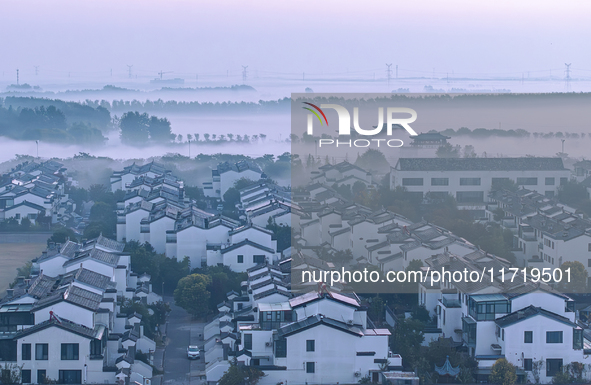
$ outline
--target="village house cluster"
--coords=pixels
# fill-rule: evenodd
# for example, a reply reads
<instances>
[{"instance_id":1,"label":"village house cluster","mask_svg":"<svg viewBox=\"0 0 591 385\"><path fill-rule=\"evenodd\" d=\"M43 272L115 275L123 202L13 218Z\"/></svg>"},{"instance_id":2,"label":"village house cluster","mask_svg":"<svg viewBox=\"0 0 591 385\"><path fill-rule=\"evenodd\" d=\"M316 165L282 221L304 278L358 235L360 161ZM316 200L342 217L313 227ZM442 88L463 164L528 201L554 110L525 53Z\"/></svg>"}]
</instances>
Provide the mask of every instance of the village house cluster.
<instances>
[{"instance_id":1,"label":"village house cluster","mask_svg":"<svg viewBox=\"0 0 591 385\"><path fill-rule=\"evenodd\" d=\"M182 182L158 164L152 163L142 166L131 165L120 172L115 172L112 178L112 189L123 189L126 194L122 201L117 203L117 240L121 242L137 241L141 243L149 242L158 253L164 253L167 257L181 260L188 256L191 268L221 264L229 266L233 271L244 271L258 264L277 261L278 257L276 241L270 231L264 228L268 224L268 217L277 217L276 222L289 224L289 196L284 190L265 181L262 173L250 173L255 167L246 167L240 162L230 166L222 163L218 167L220 175L230 177L231 181L223 184L223 193L240 178L256 177L253 183L240 191L241 199L240 207L244 220L236 220L220 214L217 209L208 210L199 208L196 202L186 197Z\"/></svg>"},{"instance_id":2,"label":"village house cluster","mask_svg":"<svg viewBox=\"0 0 591 385\"><path fill-rule=\"evenodd\" d=\"M151 304L161 301L161 297L152 292L149 274L139 276L131 271L130 257L123 251L125 244L100 236L80 243L68 241L64 244L50 243L46 251L34 261L30 278L18 277L15 286L7 290L7 294L0 302L0 361L16 364L20 369L21 383L44 383L53 381L64 384L103 383L126 383L147 385L151 384L153 355L157 344L145 335L141 315L134 313L123 313L121 308L126 301L134 301ZM146 362L137 359L137 354L143 354Z\"/></svg>"},{"instance_id":3,"label":"village house cluster","mask_svg":"<svg viewBox=\"0 0 591 385\"><path fill-rule=\"evenodd\" d=\"M73 182L68 176L66 168L61 164L52 160L47 161L38 163L33 161L20 164L8 172L0 176L0 222L4 221L15 220L18 224L22 224L25 218L33 225L44 221L47 226L58 223L69 226L76 227L81 224L82 218L73 211L77 208L74 203L65 192L65 187Z\"/></svg>"},{"instance_id":4,"label":"village house cluster","mask_svg":"<svg viewBox=\"0 0 591 385\"><path fill-rule=\"evenodd\" d=\"M311 172L308 183L293 190L274 183L256 166L247 162L221 163L204 186L206 200L223 204L224 194L243 177L252 181L240 189L235 219L221 214L217 207L187 198L183 182L158 163L128 166L111 177L111 191L124 190L124 198L117 202L117 241L102 237L81 243L52 244L35 262L31 279L21 280L0 303L4 332L0 341L11 360L23 366L23 378L33 383L45 377L68 381L103 382L118 379L148 384L152 369L133 357L138 350L150 356L156 345L144 335L140 317L121 314L120 303L123 299L154 303L161 299L152 292L148 276L137 277L130 269L129 256L122 251L126 241L149 242L157 252L176 259L189 258L191 268L221 265L248 275L239 292L227 292L226 300L218 305L219 314L203 329L203 347L207 382L217 382L234 362L257 367L265 373L260 385L283 383L355 383L366 377L373 382L417 384L416 374L402 371L404 359L388 341L401 316L386 306L384 324L368 317L368 301L344 282L328 287L322 282L297 282L302 272L372 268L383 272L404 270L420 261L422 271L490 271L482 282L423 282L415 285L419 305L424 306L434 321L424 332L425 344L444 337L477 360L476 381L486 381L493 363L502 356L516 366L519 378L548 383L564 366L576 362L590 365L591 333L572 296L562 294L549 284L533 283L522 277L511 282L495 275L505 267L558 267L566 261L577 261L591 269L591 224L574 209L556 201L556 190L571 178L589 178L583 164L571 174L560 158L401 158L390 171L390 189L401 187L423 200L452 195L463 209L471 211L477 223L496 223L513 234L514 262L495 256L444 228L423 220L416 222L383 208L370 209L339 194L341 185L351 187L360 181L370 190L378 188L378 177L348 162L326 164ZM276 234L266 228L268 224L292 227L292 246L278 253ZM448 362L434 369L448 376L459 374ZM517 191L493 187L508 180L520 186ZM76 355L76 365L60 365ZM63 176L65 171L58 166L52 173ZM21 175L14 174L10 183L15 184ZM58 210L51 215L66 215Z\"/></svg>"}]
</instances>

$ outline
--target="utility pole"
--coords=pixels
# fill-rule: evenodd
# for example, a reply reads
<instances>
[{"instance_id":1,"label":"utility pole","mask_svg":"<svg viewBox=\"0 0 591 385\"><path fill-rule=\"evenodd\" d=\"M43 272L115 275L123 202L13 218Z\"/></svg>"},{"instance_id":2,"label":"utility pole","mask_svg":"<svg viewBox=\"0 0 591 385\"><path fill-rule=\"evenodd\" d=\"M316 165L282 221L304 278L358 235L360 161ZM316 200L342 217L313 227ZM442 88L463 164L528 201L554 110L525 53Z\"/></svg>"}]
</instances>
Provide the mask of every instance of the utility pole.
<instances>
[{"instance_id":1,"label":"utility pole","mask_svg":"<svg viewBox=\"0 0 591 385\"><path fill-rule=\"evenodd\" d=\"M19 85L19 69L16 70L17 76L17 85Z\"/></svg>"},{"instance_id":2,"label":"utility pole","mask_svg":"<svg viewBox=\"0 0 591 385\"><path fill-rule=\"evenodd\" d=\"M127 65L128 69L128 76L130 80L132 77L132 69L133 65Z\"/></svg>"},{"instance_id":3,"label":"utility pole","mask_svg":"<svg viewBox=\"0 0 591 385\"><path fill-rule=\"evenodd\" d=\"M302 80L305 81L305 72L303 72L302 75Z\"/></svg>"},{"instance_id":4,"label":"utility pole","mask_svg":"<svg viewBox=\"0 0 591 385\"><path fill-rule=\"evenodd\" d=\"M112 67L110 70L110 75L111 79L113 74L112 73Z\"/></svg>"},{"instance_id":5,"label":"utility pole","mask_svg":"<svg viewBox=\"0 0 591 385\"><path fill-rule=\"evenodd\" d=\"M570 74L570 67L572 63L565 63L566 69L565 85L566 85L567 92L569 92L571 87L570 86L571 77Z\"/></svg>"},{"instance_id":6,"label":"utility pole","mask_svg":"<svg viewBox=\"0 0 591 385\"><path fill-rule=\"evenodd\" d=\"M189 159L191 159L191 140L188 140L189 152Z\"/></svg>"},{"instance_id":7,"label":"utility pole","mask_svg":"<svg viewBox=\"0 0 591 385\"><path fill-rule=\"evenodd\" d=\"M35 70L35 76L38 76L38 72L39 66L34 66Z\"/></svg>"},{"instance_id":8,"label":"utility pole","mask_svg":"<svg viewBox=\"0 0 591 385\"><path fill-rule=\"evenodd\" d=\"M396 65L396 79L398 79L398 65Z\"/></svg>"},{"instance_id":9,"label":"utility pole","mask_svg":"<svg viewBox=\"0 0 591 385\"><path fill-rule=\"evenodd\" d=\"M562 151L561 151L563 155L564 153L564 145L565 139L561 139L562 143Z\"/></svg>"},{"instance_id":10,"label":"utility pole","mask_svg":"<svg viewBox=\"0 0 591 385\"><path fill-rule=\"evenodd\" d=\"M247 70L248 66L242 66L243 70L242 73L242 77L243 83L245 83L247 78Z\"/></svg>"},{"instance_id":11,"label":"utility pole","mask_svg":"<svg viewBox=\"0 0 591 385\"><path fill-rule=\"evenodd\" d=\"M391 69L392 64L388 64L386 63L387 68L386 73L387 71L387 79L388 85L390 85L391 75L392 70Z\"/></svg>"}]
</instances>

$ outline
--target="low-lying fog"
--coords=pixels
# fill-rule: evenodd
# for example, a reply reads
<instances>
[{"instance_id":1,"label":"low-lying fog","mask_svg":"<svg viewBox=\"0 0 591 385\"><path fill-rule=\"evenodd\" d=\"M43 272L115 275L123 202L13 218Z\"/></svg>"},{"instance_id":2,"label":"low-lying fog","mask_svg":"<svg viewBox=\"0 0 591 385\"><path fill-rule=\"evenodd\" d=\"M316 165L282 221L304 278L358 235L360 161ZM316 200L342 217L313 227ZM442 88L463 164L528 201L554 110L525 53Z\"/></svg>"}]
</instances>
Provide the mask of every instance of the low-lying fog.
<instances>
[{"instance_id":1,"label":"low-lying fog","mask_svg":"<svg viewBox=\"0 0 591 385\"><path fill-rule=\"evenodd\" d=\"M290 96L292 92L301 93L309 86L315 92L389 92L400 89L416 92L424 92L426 86L432 86L434 91L456 91L460 90L479 92L489 91L534 92L565 92L565 86L562 80L543 81L487 80L450 80L449 84L446 79L393 79L389 87L384 80L371 81L366 79L335 81L305 81L251 78L246 83L254 87L256 91L210 91L206 92L172 91L151 93L155 88L149 86L146 79L139 81L120 81L116 86L143 91L139 93L122 92L111 94L100 92L80 93L63 91L68 90L99 89L106 84L81 79L79 83L56 82L45 84L40 83L42 88L57 93L52 95L30 94L39 97L76 101L108 99L105 94L115 99L132 100L138 95L143 95L143 100L168 96L175 100L194 100L215 102L223 100L255 102L261 100L274 100ZM289 114L259 114L223 116L217 115L177 114L173 115L162 112L154 114L171 120L172 132L183 136L199 134L202 142L205 134L216 135L266 135L266 139L247 144L229 143L223 145L198 143L191 143L191 155L221 153L245 154L255 157L269 153L278 155L291 150L290 145L286 140L291 132L291 118ZM142 148L124 145L120 141L118 132L114 131L107 134L109 140L105 146L93 147L39 142L39 156L43 158L58 157L71 157L81 152L118 159L144 158L172 153L189 154L189 144L153 145ZM450 144L473 145L478 155L497 156L523 156L527 155L552 156L561 151L562 142L559 138L545 139L531 137L527 139L493 137L485 139L458 136L451 139ZM424 124L419 124L417 132L425 132L431 129L440 130L465 126L469 128L498 128L501 122L504 130L522 128L532 132L569 131L574 133L591 132L591 127L586 122L583 126L571 127L558 127L555 121L546 120L538 122L532 127L521 126L521 122L512 124L507 117L497 120L494 115L483 124L474 119L457 125L446 125L438 121L440 115L428 116L422 114ZM1 137L0 142L0 162L12 159L18 154L37 155L37 144L33 141L15 141ZM571 157L588 157L591 139L588 134L584 139L566 139L565 152ZM228 86L239 83L238 78L221 82L187 82L184 87L219 86ZM572 91L591 91L591 81L572 82ZM387 151L390 159L397 159L399 150L394 149ZM7 82L0 82L0 90L6 87ZM18 92L11 92L10 95L25 95Z\"/></svg>"}]
</instances>

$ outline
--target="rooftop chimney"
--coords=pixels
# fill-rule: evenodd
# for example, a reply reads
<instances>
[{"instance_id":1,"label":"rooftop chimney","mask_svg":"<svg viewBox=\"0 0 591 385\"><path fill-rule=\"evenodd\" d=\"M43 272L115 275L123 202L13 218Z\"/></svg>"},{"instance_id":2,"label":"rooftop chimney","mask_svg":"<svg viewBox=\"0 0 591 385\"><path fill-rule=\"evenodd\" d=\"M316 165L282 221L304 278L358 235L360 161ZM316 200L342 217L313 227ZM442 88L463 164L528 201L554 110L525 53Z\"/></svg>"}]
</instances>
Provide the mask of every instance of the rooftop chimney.
<instances>
[{"instance_id":1,"label":"rooftop chimney","mask_svg":"<svg viewBox=\"0 0 591 385\"><path fill-rule=\"evenodd\" d=\"M8 298L12 298L14 294L14 289L7 289L6 292L7 292L7 296Z\"/></svg>"}]
</instances>

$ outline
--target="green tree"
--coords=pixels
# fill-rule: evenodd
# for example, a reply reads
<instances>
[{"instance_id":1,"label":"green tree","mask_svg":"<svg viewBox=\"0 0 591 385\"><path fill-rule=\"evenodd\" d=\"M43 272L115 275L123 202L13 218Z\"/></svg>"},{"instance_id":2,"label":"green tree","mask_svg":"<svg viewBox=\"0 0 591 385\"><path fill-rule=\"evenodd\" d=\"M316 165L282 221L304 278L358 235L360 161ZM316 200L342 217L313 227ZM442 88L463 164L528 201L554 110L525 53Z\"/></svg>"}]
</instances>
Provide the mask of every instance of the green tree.
<instances>
[{"instance_id":1,"label":"green tree","mask_svg":"<svg viewBox=\"0 0 591 385\"><path fill-rule=\"evenodd\" d=\"M148 125L147 130L150 136L150 140L167 143L171 141L172 137L171 125L170 121L166 118L159 118L155 116L151 116ZM187 137L189 138L190 133Z\"/></svg>"},{"instance_id":2,"label":"green tree","mask_svg":"<svg viewBox=\"0 0 591 385\"><path fill-rule=\"evenodd\" d=\"M355 162L355 165L363 169L372 173L384 174L390 172L390 165L385 156L382 152L376 149L369 149L359 156Z\"/></svg>"},{"instance_id":3,"label":"green tree","mask_svg":"<svg viewBox=\"0 0 591 385\"><path fill-rule=\"evenodd\" d=\"M253 366L239 365L235 359L230 362L230 367L219 380L218 385L256 385L265 374L257 368Z\"/></svg>"},{"instance_id":4,"label":"green tree","mask_svg":"<svg viewBox=\"0 0 591 385\"><path fill-rule=\"evenodd\" d=\"M519 187L514 181L508 178L494 178L492 183L491 190L493 191L504 190L502 189L507 190L513 192L518 191Z\"/></svg>"},{"instance_id":5,"label":"green tree","mask_svg":"<svg viewBox=\"0 0 591 385\"><path fill-rule=\"evenodd\" d=\"M558 189L558 198L561 202L566 204L571 205L577 206L589 199L589 197L586 188L582 185L573 180L561 185Z\"/></svg>"},{"instance_id":6,"label":"green tree","mask_svg":"<svg viewBox=\"0 0 591 385\"><path fill-rule=\"evenodd\" d=\"M205 317L209 312L209 307L208 305L211 294L207 288L211 283L211 277L201 274L192 274L179 280L176 290L174 292L174 297L176 304L182 307L196 317Z\"/></svg>"},{"instance_id":7,"label":"green tree","mask_svg":"<svg viewBox=\"0 0 591 385\"><path fill-rule=\"evenodd\" d=\"M75 240L77 239L76 234L71 229L67 228L60 228L56 230L55 230L52 236L47 240L47 244L52 243L50 242L64 244L68 239Z\"/></svg>"},{"instance_id":8,"label":"green tree","mask_svg":"<svg viewBox=\"0 0 591 385\"><path fill-rule=\"evenodd\" d=\"M587 287L588 273L584 265L577 261L568 261L563 263L560 267L563 273L562 276L563 278L559 284L560 290L566 293L587 293ZM567 278L569 276L566 271L570 269L570 282Z\"/></svg>"},{"instance_id":9,"label":"green tree","mask_svg":"<svg viewBox=\"0 0 591 385\"><path fill-rule=\"evenodd\" d=\"M371 298L371 303L369 309L368 314L372 320L378 323L378 324L382 322L383 315L384 311L384 301L379 295L375 295L377 296Z\"/></svg>"},{"instance_id":10,"label":"green tree","mask_svg":"<svg viewBox=\"0 0 591 385\"><path fill-rule=\"evenodd\" d=\"M510 363L504 358L499 358L492 366L488 381L489 383L503 385L512 385L516 383L517 379L516 371L516 367Z\"/></svg>"},{"instance_id":11,"label":"green tree","mask_svg":"<svg viewBox=\"0 0 591 385\"><path fill-rule=\"evenodd\" d=\"M123 143L133 145L140 145L146 143L149 138L149 132L150 119L147 113L140 114L139 112L130 112L124 113L121 118L119 124L121 133L120 136Z\"/></svg>"},{"instance_id":12,"label":"green tree","mask_svg":"<svg viewBox=\"0 0 591 385\"><path fill-rule=\"evenodd\" d=\"M439 147L436 152L436 156L440 158L459 158L460 156L460 147L459 145L453 146L449 143L445 143L445 144Z\"/></svg>"},{"instance_id":13,"label":"green tree","mask_svg":"<svg viewBox=\"0 0 591 385\"><path fill-rule=\"evenodd\" d=\"M425 326L424 323L418 320L410 319L403 319L397 322L393 335L391 346L391 351L398 353L405 358L403 362L405 368L409 369L413 369L418 362L421 355L421 345L424 340L424 336L423 331Z\"/></svg>"}]
</instances>

